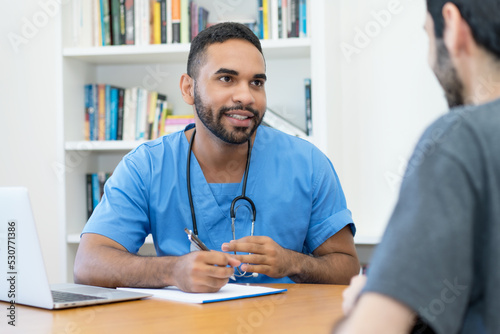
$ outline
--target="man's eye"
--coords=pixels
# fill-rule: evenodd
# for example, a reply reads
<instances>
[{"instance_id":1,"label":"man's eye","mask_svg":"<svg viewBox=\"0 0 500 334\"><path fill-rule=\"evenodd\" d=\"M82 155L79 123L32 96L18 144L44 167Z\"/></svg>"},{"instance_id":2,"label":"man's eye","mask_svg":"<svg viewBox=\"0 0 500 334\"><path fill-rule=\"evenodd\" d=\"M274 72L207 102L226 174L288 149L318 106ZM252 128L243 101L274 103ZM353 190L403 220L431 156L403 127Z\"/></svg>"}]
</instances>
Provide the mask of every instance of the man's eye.
<instances>
[{"instance_id":1,"label":"man's eye","mask_svg":"<svg viewBox=\"0 0 500 334\"><path fill-rule=\"evenodd\" d=\"M254 85L258 87L260 87L264 86L264 81L260 80L255 80L251 83Z\"/></svg>"},{"instance_id":2,"label":"man's eye","mask_svg":"<svg viewBox=\"0 0 500 334\"><path fill-rule=\"evenodd\" d=\"M231 77L227 76L223 76L219 78L220 81L225 82L229 82L231 81Z\"/></svg>"}]
</instances>

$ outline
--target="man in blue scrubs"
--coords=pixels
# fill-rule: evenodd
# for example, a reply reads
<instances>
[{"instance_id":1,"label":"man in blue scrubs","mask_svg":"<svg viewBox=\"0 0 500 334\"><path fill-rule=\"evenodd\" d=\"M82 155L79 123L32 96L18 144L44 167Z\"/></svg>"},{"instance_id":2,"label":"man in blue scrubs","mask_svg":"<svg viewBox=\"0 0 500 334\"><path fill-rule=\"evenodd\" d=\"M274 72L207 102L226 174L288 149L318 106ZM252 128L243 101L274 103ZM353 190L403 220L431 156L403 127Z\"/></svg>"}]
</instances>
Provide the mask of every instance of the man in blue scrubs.
<instances>
[{"instance_id":1,"label":"man in blue scrubs","mask_svg":"<svg viewBox=\"0 0 500 334\"><path fill-rule=\"evenodd\" d=\"M351 277L360 271L353 240L354 226L339 180L328 158L308 142L260 125L266 108L266 66L258 38L245 26L233 23L222 23L207 29L199 34L191 44L187 73L181 76L180 86L184 101L193 106L196 126L189 126L184 130L143 144L124 157L105 186L103 197L84 229L75 262L75 282L103 286L163 287L173 285L190 292L217 292L233 275L236 282L262 283L269 282L348 283ZM153 238L158 257L144 257L135 255L149 233ZM184 229L193 230L211 251L190 251L190 244ZM238 200L235 205L235 235L233 239L230 214L232 200L244 193L251 200ZM250 201L254 203L256 211L254 233L252 226L252 212Z\"/></svg>"}]
</instances>

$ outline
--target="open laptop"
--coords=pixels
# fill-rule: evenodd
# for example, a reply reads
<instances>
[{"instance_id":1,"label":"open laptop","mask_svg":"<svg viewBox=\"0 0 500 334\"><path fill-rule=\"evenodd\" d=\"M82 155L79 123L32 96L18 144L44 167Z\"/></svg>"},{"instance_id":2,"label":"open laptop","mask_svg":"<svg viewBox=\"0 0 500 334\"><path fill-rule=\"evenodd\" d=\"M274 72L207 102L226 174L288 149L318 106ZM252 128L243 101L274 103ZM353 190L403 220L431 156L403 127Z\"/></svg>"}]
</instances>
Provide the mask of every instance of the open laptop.
<instances>
[{"instance_id":1,"label":"open laptop","mask_svg":"<svg viewBox=\"0 0 500 334\"><path fill-rule=\"evenodd\" d=\"M49 309L58 309L139 299L151 296L150 294L137 293L105 288L74 284L63 284L49 285L45 269L27 189L18 187L0 187L0 300L10 303L21 304Z\"/></svg>"}]
</instances>

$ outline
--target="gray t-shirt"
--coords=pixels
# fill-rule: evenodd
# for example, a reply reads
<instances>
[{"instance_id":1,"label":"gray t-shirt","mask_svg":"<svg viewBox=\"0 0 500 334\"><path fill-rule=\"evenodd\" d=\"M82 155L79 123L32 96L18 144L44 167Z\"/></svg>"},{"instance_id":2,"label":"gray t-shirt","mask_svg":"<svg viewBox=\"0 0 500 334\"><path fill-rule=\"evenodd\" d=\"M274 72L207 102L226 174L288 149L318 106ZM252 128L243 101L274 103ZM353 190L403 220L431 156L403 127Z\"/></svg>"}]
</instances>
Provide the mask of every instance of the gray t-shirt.
<instances>
[{"instance_id":1,"label":"gray t-shirt","mask_svg":"<svg viewBox=\"0 0 500 334\"><path fill-rule=\"evenodd\" d=\"M377 292L395 299L405 304L417 313L422 321L437 333L449 334L456 333L495 333L500 332L500 99L484 105L455 108L428 128L420 140L409 162L400 191L400 196L381 243L375 251L368 274L368 281L364 291Z\"/></svg>"}]
</instances>

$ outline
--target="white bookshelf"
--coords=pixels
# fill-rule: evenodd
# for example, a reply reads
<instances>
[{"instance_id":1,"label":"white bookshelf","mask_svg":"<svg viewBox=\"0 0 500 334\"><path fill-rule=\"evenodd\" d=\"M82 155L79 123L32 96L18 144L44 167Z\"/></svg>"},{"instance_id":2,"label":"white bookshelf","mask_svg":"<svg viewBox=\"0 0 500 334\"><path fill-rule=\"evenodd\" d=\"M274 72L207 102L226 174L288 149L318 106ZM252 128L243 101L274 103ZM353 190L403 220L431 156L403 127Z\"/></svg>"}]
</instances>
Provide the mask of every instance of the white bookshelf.
<instances>
[{"instance_id":1,"label":"white bookshelf","mask_svg":"<svg viewBox=\"0 0 500 334\"><path fill-rule=\"evenodd\" d=\"M85 174L101 171L112 172L123 156L142 142L109 141L93 142L84 141L84 85L90 83L102 83L125 87L141 86L146 83L152 87L145 87L167 95L169 101L173 103L175 115L192 113L192 108L184 103L179 88L180 75L185 72L189 47L185 44L77 48L71 43L72 13L71 1L61 7L61 28L62 52L60 60L62 83L59 87L61 101L60 113L61 135L60 151L64 162L61 167L60 193L63 203L60 215L62 232L66 236L60 248L65 250L64 268L68 281L72 281L73 265L80 234L87 220ZM335 14L336 4L327 0L308 0L309 38L298 39L264 40L262 45L266 61L268 80L266 87L269 107L296 123L304 122L305 97L303 80L310 77L312 82L313 137L307 138L328 154L332 135L328 133L329 113L335 113L339 102L335 90L340 81L338 77L329 77L325 70L333 60L325 56L325 45L329 40L332 33L326 31L331 25L331 17L325 14L328 10Z\"/></svg>"}]
</instances>

